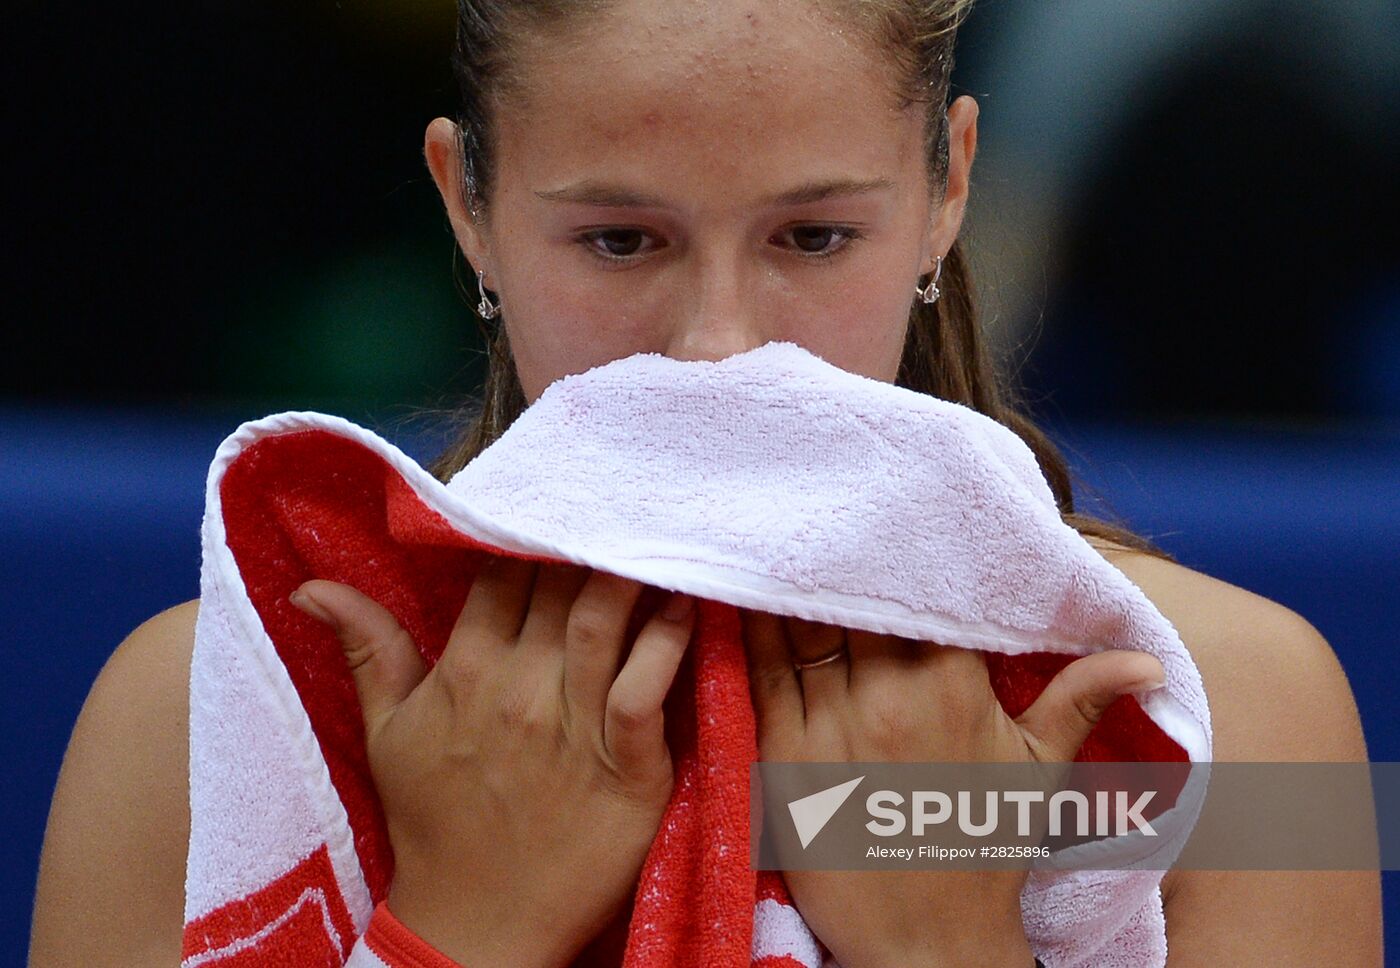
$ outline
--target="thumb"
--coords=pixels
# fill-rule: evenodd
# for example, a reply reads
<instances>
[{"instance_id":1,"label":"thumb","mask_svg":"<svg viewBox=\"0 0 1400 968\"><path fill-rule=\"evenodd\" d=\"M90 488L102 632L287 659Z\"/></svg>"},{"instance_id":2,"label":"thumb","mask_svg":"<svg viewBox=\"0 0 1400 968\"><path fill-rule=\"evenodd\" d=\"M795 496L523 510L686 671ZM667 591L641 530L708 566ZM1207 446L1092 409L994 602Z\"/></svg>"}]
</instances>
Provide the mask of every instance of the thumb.
<instances>
[{"instance_id":1,"label":"thumb","mask_svg":"<svg viewBox=\"0 0 1400 968\"><path fill-rule=\"evenodd\" d=\"M374 733L387 715L412 692L427 674L426 665L410 635L386 608L351 586L327 580L315 579L304 583L288 597L294 605L331 627L337 636L355 682L368 734Z\"/></svg>"},{"instance_id":2,"label":"thumb","mask_svg":"<svg viewBox=\"0 0 1400 968\"><path fill-rule=\"evenodd\" d=\"M1110 649L1077 659L1064 667L1050 682L1031 706L1014 720L1021 727L1037 757L1040 761L1067 762L1073 760L1092 730L1109 706L1121 695L1157 688L1166 681L1161 662L1147 653L1133 650Z\"/></svg>"}]
</instances>

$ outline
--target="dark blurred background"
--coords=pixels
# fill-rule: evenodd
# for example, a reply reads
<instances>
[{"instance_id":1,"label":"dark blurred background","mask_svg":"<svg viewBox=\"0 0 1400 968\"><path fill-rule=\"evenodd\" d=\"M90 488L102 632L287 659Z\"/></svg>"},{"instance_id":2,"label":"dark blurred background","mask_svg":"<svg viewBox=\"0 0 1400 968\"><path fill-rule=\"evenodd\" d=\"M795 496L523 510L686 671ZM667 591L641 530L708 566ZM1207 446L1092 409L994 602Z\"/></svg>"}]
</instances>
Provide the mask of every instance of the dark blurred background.
<instances>
[{"instance_id":1,"label":"dark blurred background","mask_svg":"<svg viewBox=\"0 0 1400 968\"><path fill-rule=\"evenodd\" d=\"M0 17L12 53L5 61L5 348L0 365L0 606L5 610L0 709L11 751L0 950L23 950L48 801L73 721L101 664L129 630L157 611L197 596L204 475L217 444L241 422L283 409L325 409L373 428L425 462L447 432L430 412L460 402L480 381L480 353L469 308L453 287L451 236L420 154L425 125L457 104L449 63L454 11L447 1L253 3L123 7L10 3ZM1335 647L1355 687L1373 760L1400 760L1395 592L1400 586L1400 252L1396 188L1400 157L1400 6L1388 1L982 0L962 31L954 91L980 100L980 139L966 228L990 335L1027 386L1032 407L1082 475L1085 508L1118 515L1193 567L1281 602L1308 618ZM1395 875L1387 874L1390 950L1400 947Z\"/></svg>"}]
</instances>

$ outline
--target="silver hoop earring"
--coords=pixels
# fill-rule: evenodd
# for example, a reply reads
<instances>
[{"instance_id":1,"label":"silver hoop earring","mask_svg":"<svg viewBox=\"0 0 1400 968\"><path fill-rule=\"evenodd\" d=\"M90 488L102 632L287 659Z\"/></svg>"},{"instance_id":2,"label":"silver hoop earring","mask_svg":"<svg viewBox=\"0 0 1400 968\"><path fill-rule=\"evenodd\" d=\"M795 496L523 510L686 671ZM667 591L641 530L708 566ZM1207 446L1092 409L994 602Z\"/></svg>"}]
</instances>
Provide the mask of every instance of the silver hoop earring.
<instances>
[{"instance_id":1,"label":"silver hoop earring","mask_svg":"<svg viewBox=\"0 0 1400 968\"><path fill-rule=\"evenodd\" d=\"M480 295L480 301L477 307L477 312L485 319L492 319L496 317L500 314L500 309L499 305L492 304L486 294L483 281L484 273L481 271L477 271L478 284Z\"/></svg>"},{"instance_id":2,"label":"silver hoop earring","mask_svg":"<svg viewBox=\"0 0 1400 968\"><path fill-rule=\"evenodd\" d=\"M937 301L942 294L937 284L940 277L943 257L936 257L934 276L926 287L916 287L916 293L925 304L931 304Z\"/></svg>"}]
</instances>

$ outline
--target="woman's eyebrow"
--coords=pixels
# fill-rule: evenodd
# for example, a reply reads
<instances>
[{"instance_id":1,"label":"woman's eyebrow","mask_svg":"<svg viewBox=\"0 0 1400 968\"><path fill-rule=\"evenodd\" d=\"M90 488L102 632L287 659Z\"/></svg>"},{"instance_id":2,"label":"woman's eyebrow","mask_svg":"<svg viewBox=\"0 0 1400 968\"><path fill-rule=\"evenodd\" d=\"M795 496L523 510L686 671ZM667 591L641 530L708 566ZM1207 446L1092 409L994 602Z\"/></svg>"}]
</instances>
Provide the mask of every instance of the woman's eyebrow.
<instances>
[{"instance_id":1,"label":"woman's eyebrow","mask_svg":"<svg viewBox=\"0 0 1400 968\"><path fill-rule=\"evenodd\" d=\"M543 200L607 207L628 208L672 208L664 199L616 185L588 180L559 189L534 192ZM788 206L810 203L836 197L842 197L895 188L894 182L882 177L864 180L846 178L809 182L760 201L765 206Z\"/></svg>"}]
</instances>

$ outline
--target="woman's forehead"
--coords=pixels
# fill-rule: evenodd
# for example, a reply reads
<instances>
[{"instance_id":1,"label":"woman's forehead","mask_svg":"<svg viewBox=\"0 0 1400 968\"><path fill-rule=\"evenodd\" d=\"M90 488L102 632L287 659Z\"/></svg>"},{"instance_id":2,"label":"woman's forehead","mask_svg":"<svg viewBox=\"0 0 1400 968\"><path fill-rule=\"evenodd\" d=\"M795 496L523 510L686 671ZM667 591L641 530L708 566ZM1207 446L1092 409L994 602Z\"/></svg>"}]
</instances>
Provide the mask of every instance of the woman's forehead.
<instances>
[{"instance_id":1,"label":"woman's forehead","mask_svg":"<svg viewBox=\"0 0 1400 968\"><path fill-rule=\"evenodd\" d=\"M842 169L861 168L865 176L905 165L923 143L920 107L898 110L891 61L856 32L816 14L811 0L790 0L769 4L667 2L663 0L621 3L568 38L540 36L521 49L524 92L497 116L501 148L510 164L569 169L613 159L690 168L697 165L752 168L820 154Z\"/></svg>"},{"instance_id":2,"label":"woman's forehead","mask_svg":"<svg viewBox=\"0 0 1400 968\"><path fill-rule=\"evenodd\" d=\"M600 93L641 88L689 95L678 103L729 102L737 98L769 99L795 86L814 92L843 87L893 92L894 78L890 58L869 39L844 22L825 14L813 0L771 0L762 4L732 0L624 0L545 32L527 30L517 51L527 96L545 97L559 86Z\"/></svg>"}]
</instances>

